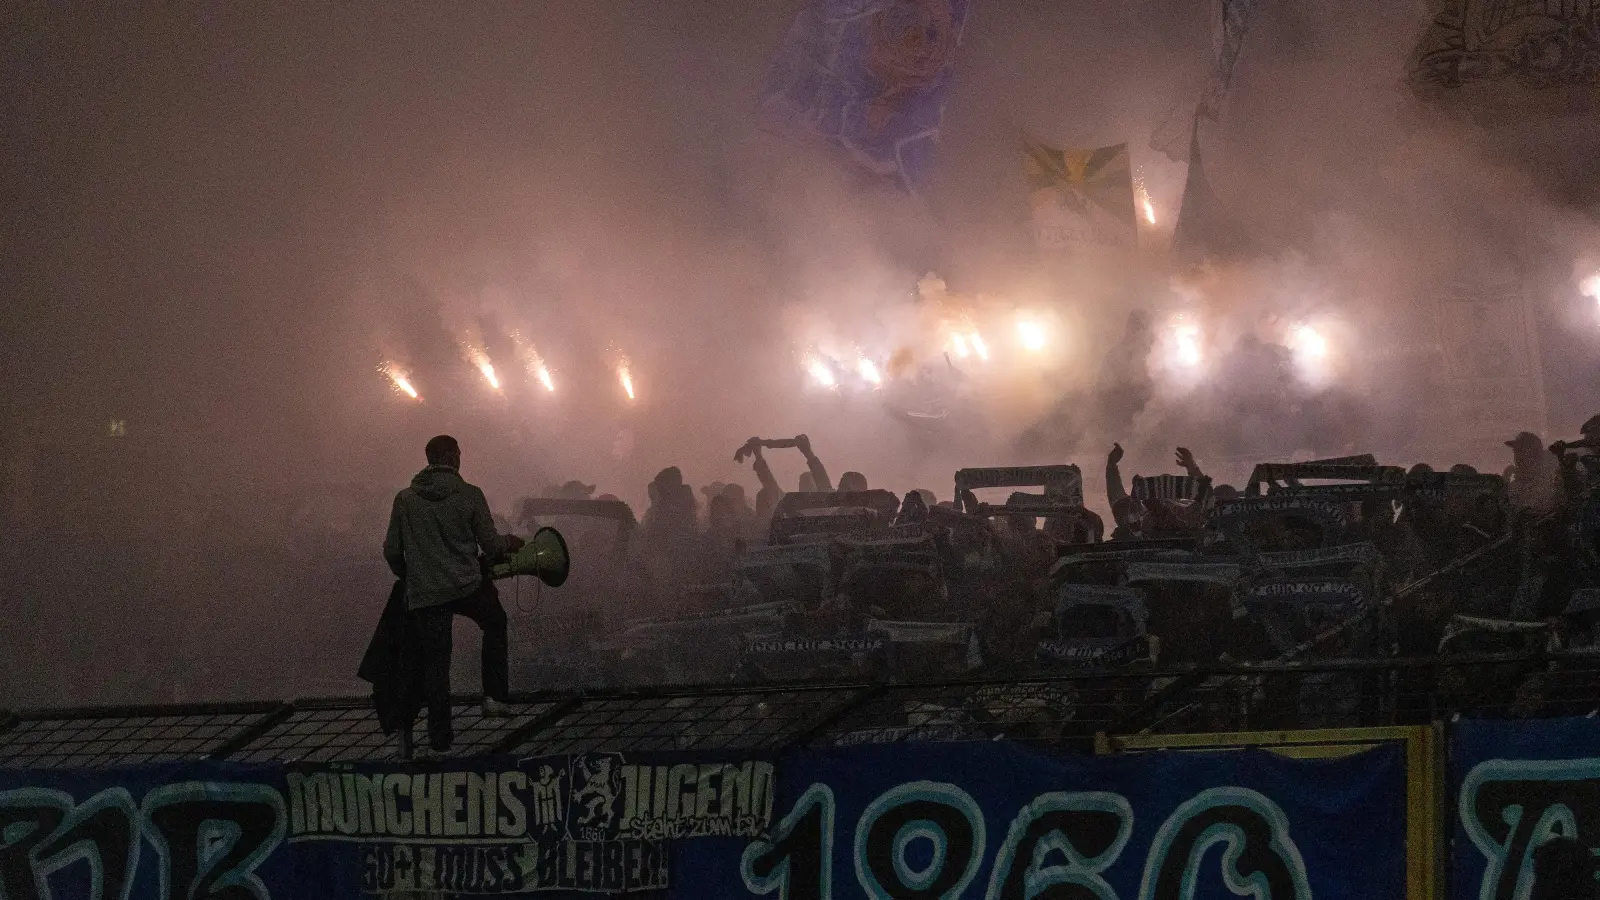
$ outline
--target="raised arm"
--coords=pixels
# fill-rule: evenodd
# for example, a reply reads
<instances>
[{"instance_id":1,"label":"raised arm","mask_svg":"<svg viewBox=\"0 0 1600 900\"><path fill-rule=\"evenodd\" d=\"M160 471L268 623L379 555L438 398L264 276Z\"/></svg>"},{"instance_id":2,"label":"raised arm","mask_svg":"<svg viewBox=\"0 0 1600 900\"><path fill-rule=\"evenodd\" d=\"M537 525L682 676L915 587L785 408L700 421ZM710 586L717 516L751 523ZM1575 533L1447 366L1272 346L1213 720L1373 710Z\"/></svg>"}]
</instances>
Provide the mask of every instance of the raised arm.
<instances>
[{"instance_id":1,"label":"raised arm","mask_svg":"<svg viewBox=\"0 0 1600 900\"><path fill-rule=\"evenodd\" d=\"M834 489L830 478L826 469L821 461L813 452L807 435L801 434L794 439L794 444L803 454L807 462L808 470L812 477L817 491L831 493Z\"/></svg>"},{"instance_id":2,"label":"raised arm","mask_svg":"<svg viewBox=\"0 0 1600 900\"><path fill-rule=\"evenodd\" d=\"M1112 450L1108 453L1105 470L1107 499L1113 512L1129 499L1120 473L1119 464L1125 453L1119 443L1114 443ZM1119 520L1117 524L1127 524Z\"/></svg>"},{"instance_id":3,"label":"raised arm","mask_svg":"<svg viewBox=\"0 0 1600 900\"><path fill-rule=\"evenodd\" d=\"M1180 446L1176 450L1176 463L1183 468L1187 475L1196 479L1204 478L1204 474L1190 450Z\"/></svg>"}]
</instances>

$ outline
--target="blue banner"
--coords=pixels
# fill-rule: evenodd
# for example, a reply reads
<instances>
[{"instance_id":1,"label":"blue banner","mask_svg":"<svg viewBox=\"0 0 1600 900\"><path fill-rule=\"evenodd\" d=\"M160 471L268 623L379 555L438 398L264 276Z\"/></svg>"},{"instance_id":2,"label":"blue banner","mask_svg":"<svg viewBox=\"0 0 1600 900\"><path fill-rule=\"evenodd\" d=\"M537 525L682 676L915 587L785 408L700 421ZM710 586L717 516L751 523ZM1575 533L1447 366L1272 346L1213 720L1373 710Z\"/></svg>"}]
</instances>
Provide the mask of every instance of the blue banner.
<instances>
[{"instance_id":1,"label":"blue banner","mask_svg":"<svg viewBox=\"0 0 1600 900\"><path fill-rule=\"evenodd\" d=\"M860 166L915 192L932 162L940 131L952 66L966 20L970 0L813 0L796 18L776 59L773 73L760 102L765 120L782 128L814 134L835 145Z\"/></svg>"},{"instance_id":2,"label":"blue banner","mask_svg":"<svg viewBox=\"0 0 1600 900\"><path fill-rule=\"evenodd\" d=\"M674 896L704 898L770 897L774 900L940 897L1003 900L1050 897L1234 900L1241 896L1330 900L1405 896L1404 766L1401 747L1385 746L1334 760L1298 760L1258 751L1144 754L1101 758L1050 755L1006 743L906 744L793 752L782 759L773 832L729 857L731 840L686 845L673 855L677 872L696 872L694 883L675 886Z\"/></svg>"},{"instance_id":3,"label":"blue banner","mask_svg":"<svg viewBox=\"0 0 1600 900\"><path fill-rule=\"evenodd\" d=\"M1452 896L1458 900L1530 900L1534 898L1595 896L1596 858L1600 853L1600 720L1584 719L1461 722L1452 731L1450 769L1456 819L1452 850Z\"/></svg>"},{"instance_id":4,"label":"blue banner","mask_svg":"<svg viewBox=\"0 0 1600 900\"><path fill-rule=\"evenodd\" d=\"M0 770L0 898L7 900L173 898L244 900L385 897L660 895L681 878L671 859L672 848L706 840L719 846L767 832L776 778L771 760L656 755L645 759L615 754L590 755L403 765L333 764L312 767L188 762L94 771Z\"/></svg>"},{"instance_id":5,"label":"blue banner","mask_svg":"<svg viewBox=\"0 0 1600 900\"><path fill-rule=\"evenodd\" d=\"M1333 900L1404 896L1403 766L1399 747L1387 746L1336 760L1295 760L1262 752L1158 753L1103 758L1055 756L1004 743L890 745L791 752L781 760L604 754L423 764L294 766L188 763L81 772L0 771L0 897L11 900L81 897L101 900L535 897L775 898L1089 898Z\"/></svg>"}]
</instances>

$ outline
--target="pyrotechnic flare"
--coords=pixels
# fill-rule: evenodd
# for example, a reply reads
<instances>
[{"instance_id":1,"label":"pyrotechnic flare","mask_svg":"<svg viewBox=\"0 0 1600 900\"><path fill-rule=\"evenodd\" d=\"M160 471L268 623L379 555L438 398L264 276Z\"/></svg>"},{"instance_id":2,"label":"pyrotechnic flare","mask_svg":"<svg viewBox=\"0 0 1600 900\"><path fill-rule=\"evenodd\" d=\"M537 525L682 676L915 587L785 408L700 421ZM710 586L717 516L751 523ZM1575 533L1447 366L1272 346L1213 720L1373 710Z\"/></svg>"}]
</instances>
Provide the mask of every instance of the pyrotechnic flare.
<instances>
[{"instance_id":1,"label":"pyrotechnic flare","mask_svg":"<svg viewBox=\"0 0 1600 900\"><path fill-rule=\"evenodd\" d=\"M979 333L975 331L969 335L969 341L972 348L979 358L986 361L989 359L989 351L985 342Z\"/></svg>"},{"instance_id":2,"label":"pyrotechnic flare","mask_svg":"<svg viewBox=\"0 0 1600 900\"><path fill-rule=\"evenodd\" d=\"M1048 343L1048 335L1043 325L1036 321L1024 318L1018 321L1017 328L1019 341L1026 350L1037 353L1042 351Z\"/></svg>"},{"instance_id":3,"label":"pyrotechnic flare","mask_svg":"<svg viewBox=\"0 0 1600 900\"><path fill-rule=\"evenodd\" d=\"M409 376L397 363L387 362L379 367L379 371L390 380L394 388L414 400L420 400L420 395L412 383Z\"/></svg>"},{"instance_id":4,"label":"pyrotechnic flare","mask_svg":"<svg viewBox=\"0 0 1600 900\"><path fill-rule=\"evenodd\" d=\"M1300 324L1295 326L1291 334L1291 344L1293 349L1304 356L1308 361L1320 361L1328 355L1328 344L1326 338L1312 326L1304 324Z\"/></svg>"},{"instance_id":5,"label":"pyrotechnic flare","mask_svg":"<svg viewBox=\"0 0 1600 900\"><path fill-rule=\"evenodd\" d=\"M1135 181L1136 198L1145 221L1150 225L1156 225L1155 209L1142 178Z\"/></svg>"},{"instance_id":6,"label":"pyrotechnic flare","mask_svg":"<svg viewBox=\"0 0 1600 900\"><path fill-rule=\"evenodd\" d=\"M516 331L511 335L528 373L545 388L546 392L553 392L555 388L551 371L535 347Z\"/></svg>"},{"instance_id":7,"label":"pyrotechnic flare","mask_svg":"<svg viewBox=\"0 0 1600 900\"><path fill-rule=\"evenodd\" d=\"M469 361L481 374L492 390L501 391L501 383L493 365L484 348L468 345L466 349L466 354Z\"/></svg>"},{"instance_id":8,"label":"pyrotechnic flare","mask_svg":"<svg viewBox=\"0 0 1600 900\"><path fill-rule=\"evenodd\" d=\"M631 401L636 399L635 388L633 379L631 375L630 364L625 358L619 363L618 370L618 376L621 385L626 394L627 398Z\"/></svg>"},{"instance_id":9,"label":"pyrotechnic flare","mask_svg":"<svg viewBox=\"0 0 1600 900\"><path fill-rule=\"evenodd\" d=\"M876 386L880 386L882 382L882 376L877 366L870 360L865 357L860 357L858 364L858 371L861 377L866 381Z\"/></svg>"},{"instance_id":10,"label":"pyrotechnic flare","mask_svg":"<svg viewBox=\"0 0 1600 900\"><path fill-rule=\"evenodd\" d=\"M1179 324L1174 332L1174 343L1176 360L1182 365L1188 367L1198 366L1202 362L1203 356L1201 347L1200 332L1198 326L1191 324Z\"/></svg>"},{"instance_id":11,"label":"pyrotechnic flare","mask_svg":"<svg viewBox=\"0 0 1600 900\"><path fill-rule=\"evenodd\" d=\"M808 373L821 387L832 388L837 385L837 380L830 366L820 358L812 357L809 362L807 368Z\"/></svg>"},{"instance_id":12,"label":"pyrotechnic flare","mask_svg":"<svg viewBox=\"0 0 1600 900\"><path fill-rule=\"evenodd\" d=\"M1580 292L1600 303L1600 271L1584 279L1580 283Z\"/></svg>"},{"instance_id":13,"label":"pyrotechnic flare","mask_svg":"<svg viewBox=\"0 0 1600 900\"><path fill-rule=\"evenodd\" d=\"M951 335L950 345L952 350L958 358L966 358L971 352L967 338L965 334L956 332Z\"/></svg>"}]
</instances>

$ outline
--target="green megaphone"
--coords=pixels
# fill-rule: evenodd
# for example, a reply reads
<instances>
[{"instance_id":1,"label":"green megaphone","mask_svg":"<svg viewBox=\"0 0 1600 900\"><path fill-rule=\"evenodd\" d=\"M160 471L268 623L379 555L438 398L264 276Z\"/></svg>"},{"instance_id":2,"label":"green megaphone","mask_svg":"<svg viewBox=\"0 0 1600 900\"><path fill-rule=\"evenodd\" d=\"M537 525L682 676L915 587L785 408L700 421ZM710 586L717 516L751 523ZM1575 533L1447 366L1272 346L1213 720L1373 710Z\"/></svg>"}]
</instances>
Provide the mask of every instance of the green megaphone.
<instances>
[{"instance_id":1,"label":"green megaphone","mask_svg":"<svg viewBox=\"0 0 1600 900\"><path fill-rule=\"evenodd\" d=\"M570 571L570 558L567 545L561 534L554 528L542 527L515 553L504 563L497 565L493 568L493 577L497 579L525 575L536 577L545 584L552 587L559 587L566 581Z\"/></svg>"}]
</instances>

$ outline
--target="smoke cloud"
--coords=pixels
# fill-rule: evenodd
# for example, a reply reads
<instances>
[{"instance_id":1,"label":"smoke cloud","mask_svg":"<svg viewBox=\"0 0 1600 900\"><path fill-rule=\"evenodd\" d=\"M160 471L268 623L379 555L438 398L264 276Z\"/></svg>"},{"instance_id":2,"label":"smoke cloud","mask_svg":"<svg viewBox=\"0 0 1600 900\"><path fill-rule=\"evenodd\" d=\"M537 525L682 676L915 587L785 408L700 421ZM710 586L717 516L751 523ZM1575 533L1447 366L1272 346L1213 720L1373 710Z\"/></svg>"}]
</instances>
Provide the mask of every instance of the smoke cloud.
<instances>
[{"instance_id":1,"label":"smoke cloud","mask_svg":"<svg viewBox=\"0 0 1600 900\"><path fill-rule=\"evenodd\" d=\"M636 3L218 7L198 11L117 9L94 19L36 7L6 17L3 101L7 314L0 318L5 534L0 705L345 693L388 579L377 552L390 497L421 464L425 439L447 431L463 441L466 477L484 486L497 512L547 485L578 477L643 508L650 475L677 464L692 484L755 479L730 456L747 437L807 433L834 471L861 470L875 486L948 492L958 466L1078 461L1096 498L1098 465L1112 439L1129 444L1131 471L1169 470L1172 444L1187 443L1222 478L1239 479L1261 455L1360 448L1397 461L1496 463L1505 434L1472 432L1429 398L1441 351L1436 298L1466 269L1524 272L1540 300L1549 425L1565 434L1593 410L1595 305L1575 288L1599 253L1592 166L1600 119L1555 115L1536 124L1484 122L1417 102L1404 84L1406 60L1427 13L1404 5L1259 2L1222 121L1203 132L1208 174L1249 249L1200 269L1174 267L1166 256L1186 169L1148 149L1150 134L1208 72L1212 22L1204 4L978 1L960 49L934 180L922 198L863 181L829 151L763 131L753 114L769 61L800 3ZM973 381L961 411L934 426L887 412L881 395L818 390L807 380L806 353L897 347L925 329L916 283L928 271L1007 316L1048 315L1061 356L983 395ZM1091 412L1104 361L1133 309L1149 309L1164 342L1172 312L1202 317L1218 358L1243 335L1317 323L1337 352L1328 398L1301 435L1241 406L1238 396L1162 376L1166 356L1151 357L1155 389L1115 430ZM1042 274L1031 246L1017 140L1024 128L1062 147L1127 143L1159 217L1140 256L1115 278L1069 268ZM408 372L421 400L400 395L379 368L390 363ZM471 353L491 359L503 388L490 390ZM552 392L528 369L530 348L551 373ZM624 359L638 390L630 402L617 379ZM774 459L788 486L799 461Z\"/></svg>"}]
</instances>

